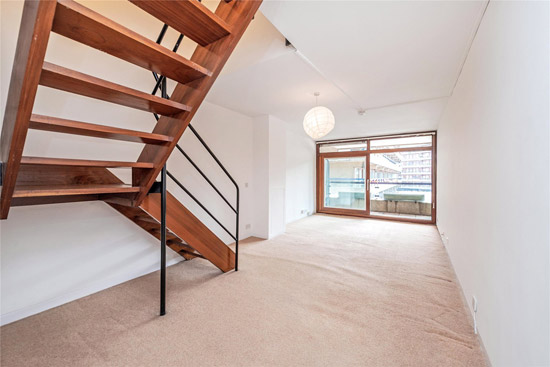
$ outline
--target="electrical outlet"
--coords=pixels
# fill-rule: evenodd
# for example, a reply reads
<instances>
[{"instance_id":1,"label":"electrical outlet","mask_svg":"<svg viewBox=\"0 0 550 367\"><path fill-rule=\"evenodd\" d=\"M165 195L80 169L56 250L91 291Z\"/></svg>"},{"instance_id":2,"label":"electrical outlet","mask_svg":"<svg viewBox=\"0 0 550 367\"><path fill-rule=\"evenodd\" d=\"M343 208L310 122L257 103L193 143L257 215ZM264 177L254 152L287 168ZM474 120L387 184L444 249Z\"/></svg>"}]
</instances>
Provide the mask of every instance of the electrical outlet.
<instances>
[{"instance_id":1,"label":"electrical outlet","mask_svg":"<svg viewBox=\"0 0 550 367\"><path fill-rule=\"evenodd\" d=\"M303 214L307 211L306 210L302 209L300 213Z\"/></svg>"},{"instance_id":2,"label":"electrical outlet","mask_svg":"<svg viewBox=\"0 0 550 367\"><path fill-rule=\"evenodd\" d=\"M445 246L447 247L449 243L449 237L445 235L445 232L440 232L440 236L442 241L444 245Z\"/></svg>"},{"instance_id":3,"label":"electrical outlet","mask_svg":"<svg viewBox=\"0 0 550 367\"><path fill-rule=\"evenodd\" d=\"M443 243L445 244L445 232L441 231L438 233L440 233L440 237Z\"/></svg>"},{"instance_id":4,"label":"electrical outlet","mask_svg":"<svg viewBox=\"0 0 550 367\"><path fill-rule=\"evenodd\" d=\"M250 229L251 228L251 224L246 224L245 227L245 229Z\"/></svg>"},{"instance_id":5,"label":"electrical outlet","mask_svg":"<svg viewBox=\"0 0 550 367\"><path fill-rule=\"evenodd\" d=\"M245 182L244 184L245 188L248 188L249 186L248 182Z\"/></svg>"}]
</instances>

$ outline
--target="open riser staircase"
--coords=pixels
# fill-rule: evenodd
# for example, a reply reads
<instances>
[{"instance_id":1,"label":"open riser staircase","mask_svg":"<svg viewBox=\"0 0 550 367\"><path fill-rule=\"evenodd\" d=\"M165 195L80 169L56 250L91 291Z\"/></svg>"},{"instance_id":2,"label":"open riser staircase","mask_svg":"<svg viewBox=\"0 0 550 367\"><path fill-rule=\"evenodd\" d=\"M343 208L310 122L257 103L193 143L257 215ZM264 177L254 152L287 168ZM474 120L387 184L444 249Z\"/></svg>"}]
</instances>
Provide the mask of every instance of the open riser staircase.
<instances>
[{"instance_id":1,"label":"open riser staircase","mask_svg":"<svg viewBox=\"0 0 550 367\"><path fill-rule=\"evenodd\" d=\"M261 4L261 0L222 0L214 13L197 0L129 0L136 6L165 23L156 42L151 40L72 0L26 0L23 13L1 135L2 189L0 203L0 219L6 219L11 206L102 200L154 236L161 239L166 227L166 245L187 259L198 257L207 259L224 272L236 268L236 254L204 224L170 193L159 190L158 176L165 177L167 160L176 147L218 193L237 215L236 233L232 234L217 220L218 224L238 242L238 186L218 159L190 124L193 117ZM137 131L32 113L38 85L153 113L157 122L151 132ZM153 72L154 93L147 93L47 62L45 56L51 31ZM113 161L22 156L28 129L139 143L145 146L135 161ZM177 143L188 127L236 186L236 207L231 205ZM175 52L184 36L198 44L189 60ZM181 34L175 47L171 50L161 45L164 34L169 26ZM131 184L126 184L109 170L115 168L126 168L132 171ZM168 172L168 176L190 195L209 215L214 216ZM177 83L170 97L167 92L167 78ZM162 197L167 202L164 212Z\"/></svg>"}]
</instances>

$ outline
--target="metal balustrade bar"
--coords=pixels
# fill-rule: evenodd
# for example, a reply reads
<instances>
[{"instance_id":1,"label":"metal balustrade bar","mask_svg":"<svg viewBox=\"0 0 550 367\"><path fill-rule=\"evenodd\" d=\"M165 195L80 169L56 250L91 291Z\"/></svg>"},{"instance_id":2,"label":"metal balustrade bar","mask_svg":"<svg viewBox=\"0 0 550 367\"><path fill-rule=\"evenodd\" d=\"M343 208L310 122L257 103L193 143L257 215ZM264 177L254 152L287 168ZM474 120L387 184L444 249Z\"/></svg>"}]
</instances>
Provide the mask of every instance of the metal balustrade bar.
<instances>
[{"instance_id":1,"label":"metal balustrade bar","mask_svg":"<svg viewBox=\"0 0 550 367\"><path fill-rule=\"evenodd\" d=\"M240 192L238 184L204 140L193 127L190 123L188 127L213 159L233 184L236 190L236 195L235 208L230 202L200 168L183 149L178 143L175 148L183 155L205 180L215 191L236 215L234 235L222 224L220 220L213 215L176 177L167 170L166 165L162 169L160 186L161 196L161 289L160 316L166 313L165 303L166 293L166 178L169 177L219 225L235 242L235 271L238 271L239 241L239 214ZM171 99L167 92L167 80L165 76L152 72L154 78L156 82L151 94L155 96L160 89L162 98ZM168 25L164 24L155 43L161 44L168 29ZM184 38L184 34L180 34L172 50L176 53ZM160 118L158 114L153 113L157 122Z\"/></svg>"}]
</instances>

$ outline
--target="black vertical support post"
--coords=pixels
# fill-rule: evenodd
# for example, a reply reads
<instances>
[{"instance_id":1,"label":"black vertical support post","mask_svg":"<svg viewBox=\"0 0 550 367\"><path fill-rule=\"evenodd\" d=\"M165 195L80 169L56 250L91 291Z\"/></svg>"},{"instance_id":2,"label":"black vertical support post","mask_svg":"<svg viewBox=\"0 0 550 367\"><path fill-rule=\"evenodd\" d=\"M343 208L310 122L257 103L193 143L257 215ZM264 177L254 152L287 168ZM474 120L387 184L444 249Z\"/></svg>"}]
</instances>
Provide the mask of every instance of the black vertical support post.
<instances>
[{"instance_id":1,"label":"black vertical support post","mask_svg":"<svg viewBox=\"0 0 550 367\"><path fill-rule=\"evenodd\" d=\"M161 175L161 272L160 295L160 315L162 316L166 314L166 248L166 165L162 168Z\"/></svg>"},{"instance_id":2,"label":"black vertical support post","mask_svg":"<svg viewBox=\"0 0 550 367\"><path fill-rule=\"evenodd\" d=\"M166 314L166 164L162 167L161 176L161 264L160 305L160 315L162 316ZM166 82L166 78L163 78L162 85L162 97L167 98Z\"/></svg>"},{"instance_id":3,"label":"black vertical support post","mask_svg":"<svg viewBox=\"0 0 550 367\"><path fill-rule=\"evenodd\" d=\"M237 185L236 190L237 190L236 197L236 232L235 237L236 237L235 258L235 271L238 271L239 248L239 204L240 200L239 195L239 189Z\"/></svg>"}]
</instances>

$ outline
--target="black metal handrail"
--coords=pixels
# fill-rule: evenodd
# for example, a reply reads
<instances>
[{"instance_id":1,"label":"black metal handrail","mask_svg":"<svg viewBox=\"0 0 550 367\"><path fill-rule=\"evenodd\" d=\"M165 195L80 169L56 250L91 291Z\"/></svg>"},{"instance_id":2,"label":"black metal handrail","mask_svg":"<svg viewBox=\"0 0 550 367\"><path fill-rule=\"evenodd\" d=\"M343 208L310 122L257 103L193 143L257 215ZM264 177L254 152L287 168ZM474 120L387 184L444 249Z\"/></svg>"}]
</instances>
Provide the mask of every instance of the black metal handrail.
<instances>
[{"instance_id":1,"label":"black metal handrail","mask_svg":"<svg viewBox=\"0 0 550 367\"><path fill-rule=\"evenodd\" d=\"M236 202L235 200L236 207L234 208L209 179L207 181L223 199L236 214L235 231L235 235L231 236L235 241L235 271L238 271L239 245L239 230L240 208L240 189L236 181L221 162L218 158L191 124L188 124L188 127L218 165L233 184L236 191ZM176 146L199 172L202 176L206 178L204 174L191 159L181 148L178 144ZM196 200L198 204L202 205ZM213 217L217 222L219 221Z\"/></svg>"},{"instance_id":2,"label":"black metal handrail","mask_svg":"<svg viewBox=\"0 0 550 367\"><path fill-rule=\"evenodd\" d=\"M217 219L199 200L177 179L169 172L167 170L167 175L188 195L208 214L212 217L221 228L224 229L227 234L235 240L236 240L236 237Z\"/></svg>"},{"instance_id":3,"label":"black metal handrail","mask_svg":"<svg viewBox=\"0 0 550 367\"><path fill-rule=\"evenodd\" d=\"M233 212L237 213L237 211L229 201L223 195L219 190L195 163L179 145L176 145L176 146L180 152L184 155L190 163L201 175L211 186L216 192L226 203L232 210Z\"/></svg>"},{"instance_id":4,"label":"black metal handrail","mask_svg":"<svg viewBox=\"0 0 550 367\"><path fill-rule=\"evenodd\" d=\"M180 152L222 199L236 215L235 228L235 234L232 234L221 222L218 218L217 218L172 174L166 169L166 174L226 232L235 242L235 271L238 271L239 239L239 214L240 192L238 184L204 140L190 123L188 127L197 139L233 184L236 190L236 201L234 207L230 202L200 168L183 149L178 143L176 147ZM156 82L152 92L153 96L160 90L163 98L170 98L167 92L166 83L166 76L158 75L156 72L152 72ZM164 24L160 32L156 42L160 44L164 37L168 28L168 24ZM173 52L177 52L185 35L180 34L172 50ZM155 119L158 121L160 117L154 112Z\"/></svg>"}]
</instances>

